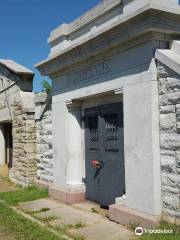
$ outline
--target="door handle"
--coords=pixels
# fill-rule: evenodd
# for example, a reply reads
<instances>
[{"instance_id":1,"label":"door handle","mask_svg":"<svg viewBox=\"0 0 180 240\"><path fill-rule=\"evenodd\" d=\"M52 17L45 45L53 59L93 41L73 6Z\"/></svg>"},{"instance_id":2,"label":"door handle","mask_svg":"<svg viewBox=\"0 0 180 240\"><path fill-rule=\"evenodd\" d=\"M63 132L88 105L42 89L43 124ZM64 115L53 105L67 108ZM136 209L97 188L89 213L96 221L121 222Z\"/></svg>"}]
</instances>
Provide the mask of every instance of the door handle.
<instances>
[{"instance_id":1,"label":"door handle","mask_svg":"<svg viewBox=\"0 0 180 240\"><path fill-rule=\"evenodd\" d=\"M92 166L97 169L103 168L104 166L104 165L103 161L97 160L92 160Z\"/></svg>"}]
</instances>

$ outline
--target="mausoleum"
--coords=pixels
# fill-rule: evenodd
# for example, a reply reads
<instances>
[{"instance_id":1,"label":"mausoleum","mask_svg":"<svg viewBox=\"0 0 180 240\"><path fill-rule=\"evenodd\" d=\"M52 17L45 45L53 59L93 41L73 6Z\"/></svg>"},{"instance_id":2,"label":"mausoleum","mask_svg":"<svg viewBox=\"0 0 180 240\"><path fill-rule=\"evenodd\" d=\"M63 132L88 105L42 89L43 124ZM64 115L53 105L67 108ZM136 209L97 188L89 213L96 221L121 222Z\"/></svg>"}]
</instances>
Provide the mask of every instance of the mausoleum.
<instances>
[{"instance_id":1,"label":"mausoleum","mask_svg":"<svg viewBox=\"0 0 180 240\"><path fill-rule=\"evenodd\" d=\"M32 91L32 86L34 74L32 71L21 65L11 60L0 59L0 64L0 174L6 176L10 176L11 180L19 184L23 185L27 185L33 183L36 178L36 174L37 170L36 165L36 130L34 116L34 94Z\"/></svg>"},{"instance_id":2,"label":"mausoleum","mask_svg":"<svg viewBox=\"0 0 180 240\"><path fill-rule=\"evenodd\" d=\"M108 207L110 219L124 224L139 223L144 226L153 226L162 218L173 221L178 221L180 214L180 180L179 176L180 170L180 34L180 7L177 0L105 0L74 21L68 24L64 23L51 32L48 42L52 48L47 59L36 65L42 75L51 77L53 85L52 100L53 150L53 183L50 187L50 195L67 203L79 202L87 199L98 203L103 207Z\"/></svg>"}]
</instances>

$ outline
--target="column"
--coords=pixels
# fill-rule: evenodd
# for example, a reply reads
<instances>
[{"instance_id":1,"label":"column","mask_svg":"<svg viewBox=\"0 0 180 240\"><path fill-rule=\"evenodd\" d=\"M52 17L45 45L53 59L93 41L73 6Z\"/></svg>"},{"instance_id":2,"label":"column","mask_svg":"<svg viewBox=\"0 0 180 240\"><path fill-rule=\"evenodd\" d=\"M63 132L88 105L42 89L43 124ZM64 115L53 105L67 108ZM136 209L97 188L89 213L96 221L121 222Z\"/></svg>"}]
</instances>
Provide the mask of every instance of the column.
<instances>
[{"instance_id":1,"label":"column","mask_svg":"<svg viewBox=\"0 0 180 240\"><path fill-rule=\"evenodd\" d=\"M83 188L84 184L82 183L83 171L82 147L82 143L81 132L82 134L81 125L81 101L77 101L73 102L69 102L67 103L68 111L68 127L67 125L68 131L68 151L66 179L67 187L72 190L83 190Z\"/></svg>"},{"instance_id":2,"label":"column","mask_svg":"<svg viewBox=\"0 0 180 240\"><path fill-rule=\"evenodd\" d=\"M4 131L4 127L1 123L0 125L0 165L4 165L5 163L5 140Z\"/></svg>"}]
</instances>

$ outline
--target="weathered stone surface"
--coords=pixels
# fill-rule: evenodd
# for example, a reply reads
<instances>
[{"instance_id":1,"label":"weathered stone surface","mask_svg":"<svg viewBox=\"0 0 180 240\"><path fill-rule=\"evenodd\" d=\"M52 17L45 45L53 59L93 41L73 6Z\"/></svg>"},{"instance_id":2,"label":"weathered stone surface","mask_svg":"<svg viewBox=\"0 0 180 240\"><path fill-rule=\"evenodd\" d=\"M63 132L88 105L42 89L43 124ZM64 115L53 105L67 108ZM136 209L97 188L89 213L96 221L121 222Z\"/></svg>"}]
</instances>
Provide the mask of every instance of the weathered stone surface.
<instances>
[{"instance_id":1,"label":"weathered stone surface","mask_svg":"<svg viewBox=\"0 0 180 240\"><path fill-rule=\"evenodd\" d=\"M165 106L160 106L160 113L163 114L171 113L175 113L175 106L173 105L169 105Z\"/></svg>"},{"instance_id":2,"label":"weathered stone surface","mask_svg":"<svg viewBox=\"0 0 180 240\"><path fill-rule=\"evenodd\" d=\"M168 215L175 218L180 218L180 155L180 76L173 72L167 67L160 63L158 63L159 89L160 128L160 135L161 157L162 181L162 192L163 212Z\"/></svg>"},{"instance_id":3,"label":"weathered stone surface","mask_svg":"<svg viewBox=\"0 0 180 240\"><path fill-rule=\"evenodd\" d=\"M36 136L36 129L34 117L34 113L25 113L23 110L22 106L19 104L14 105L13 123L13 166L10 173L10 176L13 181L19 184L24 185L32 184L34 181L36 177L36 141L37 143Z\"/></svg>"},{"instance_id":4,"label":"weathered stone surface","mask_svg":"<svg viewBox=\"0 0 180 240\"><path fill-rule=\"evenodd\" d=\"M172 210L180 210L180 205L179 198L177 194L165 194L163 197L163 202L164 206Z\"/></svg>"},{"instance_id":5,"label":"weathered stone surface","mask_svg":"<svg viewBox=\"0 0 180 240\"><path fill-rule=\"evenodd\" d=\"M36 130L33 109L34 103L33 98L34 94L32 92L32 83L34 74L29 70L22 66L10 60L2 60L0 64L0 73L1 77L0 86L0 121L2 124L7 123L12 123L13 148L12 151L13 158L12 159L12 167L10 170L10 176L11 180L17 183L22 185L26 185L33 182L33 180L36 174ZM34 148L29 152L25 149L29 149L32 144ZM28 112L31 108L32 112Z\"/></svg>"},{"instance_id":6,"label":"weathered stone surface","mask_svg":"<svg viewBox=\"0 0 180 240\"><path fill-rule=\"evenodd\" d=\"M171 92L174 91L180 91L180 82L178 78L178 75L176 75L172 77L167 77L167 91Z\"/></svg>"},{"instance_id":7,"label":"weathered stone surface","mask_svg":"<svg viewBox=\"0 0 180 240\"><path fill-rule=\"evenodd\" d=\"M172 113L167 112L163 114L162 112L160 115L160 130L162 131L171 132L175 132L176 130L176 114L175 112L173 113ZM175 106L174 109L175 111Z\"/></svg>"},{"instance_id":8,"label":"weathered stone surface","mask_svg":"<svg viewBox=\"0 0 180 240\"><path fill-rule=\"evenodd\" d=\"M41 117L36 119L36 125L37 133L36 131L37 139L37 156L36 154L37 160L37 176L39 179L49 181L53 181L53 162L52 141L52 121L51 106L51 102L47 102L48 98L47 99L47 94L43 93L39 93L38 95L37 93L36 104L36 116L40 116L42 114L42 110L46 107L46 110Z\"/></svg>"},{"instance_id":9,"label":"weathered stone surface","mask_svg":"<svg viewBox=\"0 0 180 240\"><path fill-rule=\"evenodd\" d=\"M176 161L175 156L168 156L162 155L161 158L161 165L162 171L165 170L163 171L171 172L175 172L176 170Z\"/></svg>"},{"instance_id":10,"label":"weathered stone surface","mask_svg":"<svg viewBox=\"0 0 180 240\"><path fill-rule=\"evenodd\" d=\"M164 132L160 134L160 139L161 147L162 149L177 150L175 149L180 148L180 135L176 133L164 133Z\"/></svg>"}]
</instances>

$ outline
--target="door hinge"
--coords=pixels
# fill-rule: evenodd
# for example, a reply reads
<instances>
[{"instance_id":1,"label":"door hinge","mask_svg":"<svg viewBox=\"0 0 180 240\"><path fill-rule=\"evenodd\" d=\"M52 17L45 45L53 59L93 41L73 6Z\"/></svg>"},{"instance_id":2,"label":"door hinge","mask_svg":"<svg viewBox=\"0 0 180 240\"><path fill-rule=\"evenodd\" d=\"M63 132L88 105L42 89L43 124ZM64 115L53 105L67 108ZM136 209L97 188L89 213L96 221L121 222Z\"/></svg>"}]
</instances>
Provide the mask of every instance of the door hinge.
<instances>
[{"instance_id":1,"label":"door hinge","mask_svg":"<svg viewBox=\"0 0 180 240\"><path fill-rule=\"evenodd\" d=\"M86 184L87 183L86 178L82 178L82 182Z\"/></svg>"}]
</instances>

